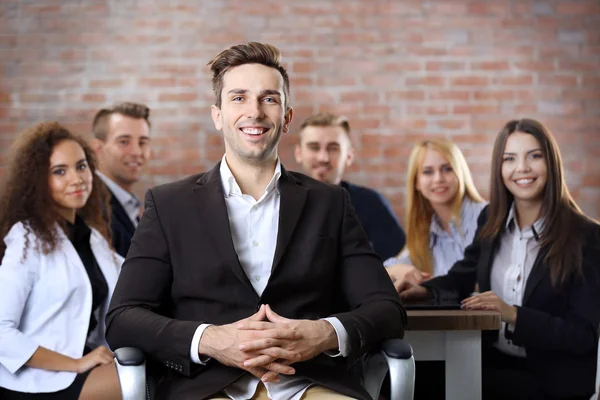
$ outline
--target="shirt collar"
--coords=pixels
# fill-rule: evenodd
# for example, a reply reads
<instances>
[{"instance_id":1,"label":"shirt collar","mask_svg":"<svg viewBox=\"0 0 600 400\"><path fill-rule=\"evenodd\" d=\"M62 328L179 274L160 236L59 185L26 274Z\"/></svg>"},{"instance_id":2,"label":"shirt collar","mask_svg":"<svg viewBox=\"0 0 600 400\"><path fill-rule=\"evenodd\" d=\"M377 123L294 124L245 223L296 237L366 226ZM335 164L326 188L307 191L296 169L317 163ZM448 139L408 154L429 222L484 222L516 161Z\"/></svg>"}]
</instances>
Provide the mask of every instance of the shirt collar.
<instances>
[{"instance_id":1,"label":"shirt collar","mask_svg":"<svg viewBox=\"0 0 600 400\"><path fill-rule=\"evenodd\" d=\"M524 229L521 233L523 237L528 238L533 237L537 240L539 240L539 235L542 231L544 223L544 218L542 217L535 221L533 225ZM513 202L509 211L506 222L505 228L511 231L514 229L519 229L518 225L516 221L516 210L515 206Z\"/></svg>"},{"instance_id":2,"label":"shirt collar","mask_svg":"<svg viewBox=\"0 0 600 400\"><path fill-rule=\"evenodd\" d=\"M441 235L449 235L443 228L438 216L434 212L430 226L430 247L434 246L437 240L437 237ZM473 205L473 201L466 196L463 199L461 206L461 211L458 217L461 218L461 230L464 236L467 233L468 227L465 227L463 223L465 220L465 213L467 212L467 208L471 207ZM450 220L450 230L456 229L456 224L454 220Z\"/></svg>"},{"instance_id":3,"label":"shirt collar","mask_svg":"<svg viewBox=\"0 0 600 400\"><path fill-rule=\"evenodd\" d=\"M224 155L221 161L220 167L220 171L221 179L223 186L226 198L232 195L241 195L243 194L228 165L226 159L226 155ZM279 193L278 184L279 179L281 176L281 163L278 157L273 177L265 189L265 195L268 194L276 188Z\"/></svg>"},{"instance_id":4,"label":"shirt collar","mask_svg":"<svg viewBox=\"0 0 600 400\"><path fill-rule=\"evenodd\" d=\"M136 196L124 189L106 176L97 170L96 173L101 179L116 198L123 206L130 203L137 207L141 207L141 202Z\"/></svg>"}]
</instances>

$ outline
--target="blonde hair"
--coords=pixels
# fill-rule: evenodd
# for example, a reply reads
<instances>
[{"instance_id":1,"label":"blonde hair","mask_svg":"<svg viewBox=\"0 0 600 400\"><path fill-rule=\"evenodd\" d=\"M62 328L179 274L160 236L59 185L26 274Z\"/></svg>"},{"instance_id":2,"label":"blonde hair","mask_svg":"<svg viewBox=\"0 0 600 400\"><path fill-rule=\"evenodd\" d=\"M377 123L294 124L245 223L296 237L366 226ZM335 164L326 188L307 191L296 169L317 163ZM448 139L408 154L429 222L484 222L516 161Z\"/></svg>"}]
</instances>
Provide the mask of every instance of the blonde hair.
<instances>
[{"instance_id":1,"label":"blonde hair","mask_svg":"<svg viewBox=\"0 0 600 400\"><path fill-rule=\"evenodd\" d=\"M465 195L474 202L484 202L475 186L468 165L460 149L453 142L443 139L429 139L416 144L410 155L408 167L406 213L407 237L406 245L413 265L422 271L432 273L433 267L431 252L429 247L430 241L429 237L430 227L434 211L430 203L416 188L417 179L419 171L422 167L423 162L427 149L435 150L441 153L451 166L458 180L458 188L456 196L452 204L451 210L452 220L459 229L461 229L461 209Z\"/></svg>"}]
</instances>

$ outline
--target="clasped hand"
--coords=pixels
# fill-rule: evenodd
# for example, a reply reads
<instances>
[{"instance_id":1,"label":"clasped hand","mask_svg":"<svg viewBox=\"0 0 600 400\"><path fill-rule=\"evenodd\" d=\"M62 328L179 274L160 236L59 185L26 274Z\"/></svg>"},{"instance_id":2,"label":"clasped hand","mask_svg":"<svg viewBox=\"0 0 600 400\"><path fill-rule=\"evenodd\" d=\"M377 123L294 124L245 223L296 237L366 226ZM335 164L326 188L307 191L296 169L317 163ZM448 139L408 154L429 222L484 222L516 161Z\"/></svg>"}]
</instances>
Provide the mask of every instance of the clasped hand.
<instances>
[{"instance_id":1,"label":"clasped hand","mask_svg":"<svg viewBox=\"0 0 600 400\"><path fill-rule=\"evenodd\" d=\"M289 319L279 316L267 305L262 305L258 312L250 317L231 324L220 326L211 326L206 329L201 339L199 347L199 354L213 358L225 365L244 369L265 382L271 381L275 382L279 381L278 374L291 375L295 374L295 369L291 366L293 363L310 359L323 352L337 347L337 337L332 325L326 321L296 320Z\"/></svg>"}]
</instances>

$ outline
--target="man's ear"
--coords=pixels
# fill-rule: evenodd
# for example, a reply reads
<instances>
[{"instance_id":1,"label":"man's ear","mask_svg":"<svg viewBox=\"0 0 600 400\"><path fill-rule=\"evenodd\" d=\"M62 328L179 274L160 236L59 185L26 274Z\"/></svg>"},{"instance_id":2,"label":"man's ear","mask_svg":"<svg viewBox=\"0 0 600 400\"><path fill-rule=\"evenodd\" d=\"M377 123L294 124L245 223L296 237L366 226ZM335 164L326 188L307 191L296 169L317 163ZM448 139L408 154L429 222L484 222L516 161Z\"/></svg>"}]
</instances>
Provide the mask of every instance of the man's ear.
<instances>
[{"instance_id":1,"label":"man's ear","mask_svg":"<svg viewBox=\"0 0 600 400\"><path fill-rule=\"evenodd\" d=\"M221 121L221 112L220 108L215 105L211 105L211 114L215 128L220 131L223 127L223 125Z\"/></svg>"},{"instance_id":2,"label":"man's ear","mask_svg":"<svg viewBox=\"0 0 600 400\"><path fill-rule=\"evenodd\" d=\"M346 167L350 167L352 164L355 158L354 148L351 145L348 150L348 152L346 160Z\"/></svg>"},{"instance_id":3,"label":"man's ear","mask_svg":"<svg viewBox=\"0 0 600 400\"><path fill-rule=\"evenodd\" d=\"M94 137L92 139L90 144L94 152L99 156L102 154L103 148L103 147L105 143L104 141Z\"/></svg>"},{"instance_id":4,"label":"man's ear","mask_svg":"<svg viewBox=\"0 0 600 400\"><path fill-rule=\"evenodd\" d=\"M284 123L282 128L282 132L284 133L288 133L289 131L290 125L293 118L293 109L290 107L288 107L286 113L284 117Z\"/></svg>"},{"instance_id":5,"label":"man's ear","mask_svg":"<svg viewBox=\"0 0 600 400\"><path fill-rule=\"evenodd\" d=\"M294 147L294 154L295 160L298 164L302 164L302 154L301 143L297 143Z\"/></svg>"}]
</instances>

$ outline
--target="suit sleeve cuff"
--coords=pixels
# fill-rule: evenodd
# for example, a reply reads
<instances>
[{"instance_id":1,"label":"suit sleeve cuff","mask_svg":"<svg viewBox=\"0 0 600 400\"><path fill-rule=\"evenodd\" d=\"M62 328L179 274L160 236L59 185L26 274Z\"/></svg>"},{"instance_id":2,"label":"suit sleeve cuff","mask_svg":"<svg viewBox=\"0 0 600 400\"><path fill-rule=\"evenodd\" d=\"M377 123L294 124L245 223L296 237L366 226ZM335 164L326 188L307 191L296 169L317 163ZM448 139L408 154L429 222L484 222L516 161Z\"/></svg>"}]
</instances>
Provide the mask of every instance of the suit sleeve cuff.
<instances>
[{"instance_id":1,"label":"suit sleeve cuff","mask_svg":"<svg viewBox=\"0 0 600 400\"><path fill-rule=\"evenodd\" d=\"M201 324L196 330L192 339L191 347L190 352L190 357L192 362L197 364L204 365L210 360L210 357L200 357L198 350L201 338L204 332L207 327L211 326L211 324Z\"/></svg>"},{"instance_id":2,"label":"suit sleeve cuff","mask_svg":"<svg viewBox=\"0 0 600 400\"><path fill-rule=\"evenodd\" d=\"M331 357L347 357L349 353L349 337L348 333L343 325L338 318L332 317L322 319L326 321L332 325L336 333L338 341L338 352L332 351L328 351L324 353Z\"/></svg>"}]
</instances>

